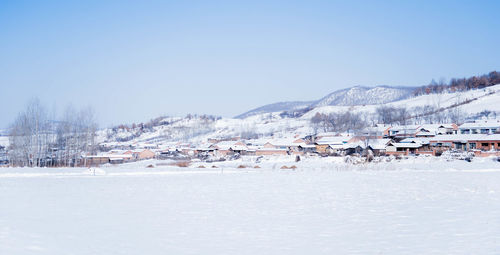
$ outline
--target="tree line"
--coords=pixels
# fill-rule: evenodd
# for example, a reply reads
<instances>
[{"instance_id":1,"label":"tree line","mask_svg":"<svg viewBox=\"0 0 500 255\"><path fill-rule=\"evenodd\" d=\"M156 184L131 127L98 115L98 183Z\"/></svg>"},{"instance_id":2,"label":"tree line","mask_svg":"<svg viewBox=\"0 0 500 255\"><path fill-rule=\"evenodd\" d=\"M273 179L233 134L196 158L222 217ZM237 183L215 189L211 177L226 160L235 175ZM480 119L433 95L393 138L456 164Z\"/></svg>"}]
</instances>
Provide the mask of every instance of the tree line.
<instances>
[{"instance_id":1,"label":"tree line","mask_svg":"<svg viewBox=\"0 0 500 255\"><path fill-rule=\"evenodd\" d=\"M438 82L432 80L427 86L423 86L418 88L413 92L415 96L435 93L452 92L461 91L465 91L473 89L479 89L484 88L498 84L500 84L500 73L496 71L493 71L488 74L486 74L479 76L474 76L467 78L453 78L447 83L443 78Z\"/></svg>"},{"instance_id":2,"label":"tree line","mask_svg":"<svg viewBox=\"0 0 500 255\"><path fill-rule=\"evenodd\" d=\"M311 118L311 122L314 128L316 133L320 130L326 132L355 132L360 130L363 128L368 126L366 119L363 119L363 116L368 116L365 114L357 112L346 111L344 112L336 112L327 114L317 113Z\"/></svg>"},{"instance_id":3,"label":"tree line","mask_svg":"<svg viewBox=\"0 0 500 255\"><path fill-rule=\"evenodd\" d=\"M453 106L445 108L431 105L412 107L383 105L376 108L374 112L357 112L349 110L331 113L316 113L310 120L315 132L342 132L357 133L362 131L369 127L373 127L377 124L396 125L428 124L461 123L465 121L464 116L459 107ZM487 114L493 115L491 112Z\"/></svg>"},{"instance_id":4,"label":"tree line","mask_svg":"<svg viewBox=\"0 0 500 255\"><path fill-rule=\"evenodd\" d=\"M56 120L53 115L49 113L44 105L37 99L33 99L27 105L24 111L20 112L10 128L9 139L9 164L17 166L39 167L50 166L75 166L84 165L86 159L85 155L91 155L96 153L96 146L95 142L97 127L94 111L90 108L76 109L71 106L67 106L60 120Z\"/></svg>"}]
</instances>

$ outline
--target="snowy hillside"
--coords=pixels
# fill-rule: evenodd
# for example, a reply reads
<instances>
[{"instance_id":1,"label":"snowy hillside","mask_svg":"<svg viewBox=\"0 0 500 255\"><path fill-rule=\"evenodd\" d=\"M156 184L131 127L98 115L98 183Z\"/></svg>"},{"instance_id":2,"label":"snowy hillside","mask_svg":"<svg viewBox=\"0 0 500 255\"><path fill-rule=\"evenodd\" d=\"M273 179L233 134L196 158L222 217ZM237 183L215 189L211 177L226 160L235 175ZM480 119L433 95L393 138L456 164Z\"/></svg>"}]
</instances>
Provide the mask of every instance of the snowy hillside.
<instances>
[{"instance_id":1,"label":"snowy hillside","mask_svg":"<svg viewBox=\"0 0 500 255\"><path fill-rule=\"evenodd\" d=\"M282 102L271 104L265 105L249 111L235 117L235 118L242 119L255 115L265 113L284 111L297 110L306 108L314 104L316 102L314 101L294 101L290 102Z\"/></svg>"},{"instance_id":2,"label":"snowy hillside","mask_svg":"<svg viewBox=\"0 0 500 255\"><path fill-rule=\"evenodd\" d=\"M175 121L166 122L142 131L138 128L119 129L107 129L99 131L97 139L99 143L114 143L118 142L122 145L130 145L138 143L168 144L174 142L193 142L198 143L205 142L210 138L229 138L239 136L243 138L254 138L258 136L287 136L291 134L297 134L306 135L312 133L308 119L282 118L279 113L268 113L253 116L243 119L237 119L225 118L213 120L207 120L199 117L187 118L170 118Z\"/></svg>"},{"instance_id":3,"label":"snowy hillside","mask_svg":"<svg viewBox=\"0 0 500 255\"><path fill-rule=\"evenodd\" d=\"M332 93L321 99L313 105L316 107L332 105L343 106L349 106L371 104L381 104L395 101L407 98L412 94L414 88L395 87L383 86L379 86L372 88L360 86L355 87L337 91Z\"/></svg>"},{"instance_id":4,"label":"snowy hillside","mask_svg":"<svg viewBox=\"0 0 500 255\"><path fill-rule=\"evenodd\" d=\"M262 106L242 114L235 117L241 119L260 114L267 113L285 111L295 111L310 108L324 106L352 106L370 104L379 104L391 102L403 99L410 97L415 89L414 87L400 87L382 86L372 87L356 86L354 87L335 91L320 99L315 101L303 101L281 102Z\"/></svg>"},{"instance_id":5,"label":"snowy hillside","mask_svg":"<svg viewBox=\"0 0 500 255\"><path fill-rule=\"evenodd\" d=\"M166 141L183 141L209 133L211 134L216 131L215 124L217 118L201 116L187 117L183 118L177 117L167 117L159 119L153 124L128 128L127 127L100 130L97 134L97 142L119 142L124 145L133 144L138 142L147 143L160 143Z\"/></svg>"},{"instance_id":6,"label":"snowy hillside","mask_svg":"<svg viewBox=\"0 0 500 255\"><path fill-rule=\"evenodd\" d=\"M265 113L287 111L294 111L323 106L334 105L345 106L349 106L371 104L382 104L392 102L410 97L415 89L412 87L397 87L383 86L371 87L357 86L355 87L338 90L327 95L319 100L302 102L304 101L282 102L265 105L236 116L237 119L243 119L251 116Z\"/></svg>"},{"instance_id":7,"label":"snowy hillside","mask_svg":"<svg viewBox=\"0 0 500 255\"><path fill-rule=\"evenodd\" d=\"M423 95L393 102L384 104L386 106L403 107L412 108L417 107L432 106L438 108L445 108L457 105L457 109L461 111L463 115L473 115L485 111L500 112L500 105L497 103L500 102L500 84L483 89L465 91L463 92L447 93ZM317 113L321 113L325 114L335 112L340 112L348 110L354 112L374 113L379 104L367 104L366 105L348 106L327 106L317 107L305 114L302 118L310 119Z\"/></svg>"},{"instance_id":8,"label":"snowy hillside","mask_svg":"<svg viewBox=\"0 0 500 255\"><path fill-rule=\"evenodd\" d=\"M365 116L375 113L380 104L366 104L351 106L318 106L297 118L292 118L282 114L282 111L256 114L242 119L230 118L215 118L197 117L175 118L165 118L157 122L155 126L144 128L108 129L99 131L98 142L119 142L123 144L146 143L165 144L178 141L198 143L206 142L210 138L223 138L240 137L244 139L273 136L278 137L305 136L316 132L311 123L311 119L316 113L353 112L361 113ZM456 109L465 117L474 115L484 111L488 111L500 113L500 84L483 89L461 92L424 95L384 104L384 106L404 107L411 109L418 107L430 106L443 109ZM359 94L353 92L349 95Z\"/></svg>"}]
</instances>

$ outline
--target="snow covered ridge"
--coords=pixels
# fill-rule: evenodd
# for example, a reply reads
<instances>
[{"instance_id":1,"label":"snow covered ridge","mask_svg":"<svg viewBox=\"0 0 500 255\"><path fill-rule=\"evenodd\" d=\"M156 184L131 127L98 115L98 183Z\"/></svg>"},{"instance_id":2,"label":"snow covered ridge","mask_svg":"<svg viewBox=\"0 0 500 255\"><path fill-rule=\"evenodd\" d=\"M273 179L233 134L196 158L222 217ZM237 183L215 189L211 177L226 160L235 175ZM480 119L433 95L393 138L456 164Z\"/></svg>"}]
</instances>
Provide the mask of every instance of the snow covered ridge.
<instances>
[{"instance_id":1,"label":"snow covered ridge","mask_svg":"<svg viewBox=\"0 0 500 255\"><path fill-rule=\"evenodd\" d=\"M308 101L304 102L300 101L295 101L291 102L281 102L262 106L239 115L234 118L241 119L243 119L251 116L261 114L273 112L287 111L294 110L298 110L303 109L309 107L315 103L315 101Z\"/></svg>"},{"instance_id":2,"label":"snow covered ridge","mask_svg":"<svg viewBox=\"0 0 500 255\"><path fill-rule=\"evenodd\" d=\"M321 99L315 101L301 102L281 102L262 106L237 116L234 118L244 118L259 114L283 111L293 111L310 108L325 106L348 106L372 104L382 104L408 98L411 96L415 89L414 87L402 87L380 86L373 87L355 86L355 87L339 90L329 94Z\"/></svg>"},{"instance_id":3,"label":"snow covered ridge","mask_svg":"<svg viewBox=\"0 0 500 255\"><path fill-rule=\"evenodd\" d=\"M340 90L332 93L321 99L313 105L314 107L323 106L346 106L378 104L382 104L392 102L410 97L415 88L411 87L401 87L379 86L373 88L361 86L356 86L356 87Z\"/></svg>"},{"instance_id":4,"label":"snow covered ridge","mask_svg":"<svg viewBox=\"0 0 500 255\"><path fill-rule=\"evenodd\" d=\"M414 108L423 108L429 106L439 109L448 110L452 108L464 116L469 116L476 115L484 111L488 111L494 113L500 113L500 105L497 104L500 102L500 84L482 89L471 90L459 92L451 92L422 95L414 97L409 97L405 99L384 103L384 106L400 107L404 107L409 109ZM363 105L345 106L334 106L330 105L326 106L319 106L306 113L302 118L311 118L317 113L328 114L348 111L353 112L362 112L366 114L375 113L376 109L381 106L378 104L367 104Z\"/></svg>"}]
</instances>

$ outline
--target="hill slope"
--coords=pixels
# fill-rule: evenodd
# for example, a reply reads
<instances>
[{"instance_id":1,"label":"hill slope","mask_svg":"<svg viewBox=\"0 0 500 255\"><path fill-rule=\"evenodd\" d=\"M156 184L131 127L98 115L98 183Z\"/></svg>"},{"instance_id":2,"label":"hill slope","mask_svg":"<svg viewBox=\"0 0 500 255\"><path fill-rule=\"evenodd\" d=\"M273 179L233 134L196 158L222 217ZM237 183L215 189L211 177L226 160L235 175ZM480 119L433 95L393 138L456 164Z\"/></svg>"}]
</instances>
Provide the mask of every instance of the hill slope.
<instances>
[{"instance_id":1,"label":"hill slope","mask_svg":"<svg viewBox=\"0 0 500 255\"><path fill-rule=\"evenodd\" d=\"M317 101L293 101L289 102L280 102L272 104L265 105L251 110L235 117L235 118L242 119L255 115L266 113L275 112L286 111L303 109L308 107L314 104Z\"/></svg>"},{"instance_id":2,"label":"hill slope","mask_svg":"<svg viewBox=\"0 0 500 255\"><path fill-rule=\"evenodd\" d=\"M335 91L318 100L312 101L301 101L281 102L262 106L251 110L235 117L236 118L241 119L260 114L267 113L285 111L294 111L309 108L307 107L336 106L350 106L372 104L380 104L392 102L399 100L405 99L410 97L415 89L414 87L402 87L380 86L373 87L358 86L350 88Z\"/></svg>"},{"instance_id":3,"label":"hill slope","mask_svg":"<svg viewBox=\"0 0 500 255\"><path fill-rule=\"evenodd\" d=\"M336 91L326 96L318 101L314 104L315 107L324 106L335 106L333 105L342 106L366 105L373 104L382 104L408 98L414 90L414 88L408 87L400 87L378 86L373 88L360 86L350 88Z\"/></svg>"}]
</instances>

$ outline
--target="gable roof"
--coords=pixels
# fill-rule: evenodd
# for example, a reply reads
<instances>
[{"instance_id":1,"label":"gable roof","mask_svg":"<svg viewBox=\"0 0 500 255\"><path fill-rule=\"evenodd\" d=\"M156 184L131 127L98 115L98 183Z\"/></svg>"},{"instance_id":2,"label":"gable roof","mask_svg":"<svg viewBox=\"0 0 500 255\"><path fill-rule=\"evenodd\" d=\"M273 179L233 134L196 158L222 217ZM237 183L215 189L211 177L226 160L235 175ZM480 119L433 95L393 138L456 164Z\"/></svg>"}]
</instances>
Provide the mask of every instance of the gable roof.
<instances>
[{"instance_id":1,"label":"gable roof","mask_svg":"<svg viewBox=\"0 0 500 255\"><path fill-rule=\"evenodd\" d=\"M397 148L418 148L422 147L422 144L421 144L417 142L414 142L410 143L390 143L389 146L391 145Z\"/></svg>"},{"instance_id":2,"label":"gable roof","mask_svg":"<svg viewBox=\"0 0 500 255\"><path fill-rule=\"evenodd\" d=\"M386 149L384 148L392 141L389 139L375 139L373 140L369 140L367 145L373 149L380 150Z\"/></svg>"},{"instance_id":3,"label":"gable roof","mask_svg":"<svg viewBox=\"0 0 500 255\"><path fill-rule=\"evenodd\" d=\"M321 145L327 145L338 144L342 144L347 143L348 140L352 138L351 137L337 136L332 136L330 137L324 137L316 141L316 144Z\"/></svg>"},{"instance_id":4,"label":"gable roof","mask_svg":"<svg viewBox=\"0 0 500 255\"><path fill-rule=\"evenodd\" d=\"M305 144L302 139L298 138L281 138L277 139L273 139L266 142L274 146L283 147L292 147L301 145L305 145Z\"/></svg>"},{"instance_id":5,"label":"gable roof","mask_svg":"<svg viewBox=\"0 0 500 255\"><path fill-rule=\"evenodd\" d=\"M212 147L216 148L220 150L248 150L247 146L242 142L240 141L222 141L210 147Z\"/></svg>"},{"instance_id":6,"label":"gable roof","mask_svg":"<svg viewBox=\"0 0 500 255\"><path fill-rule=\"evenodd\" d=\"M500 128L500 120L490 120L488 121L476 121L478 122L465 123L459 126L460 129L471 128Z\"/></svg>"}]
</instances>

